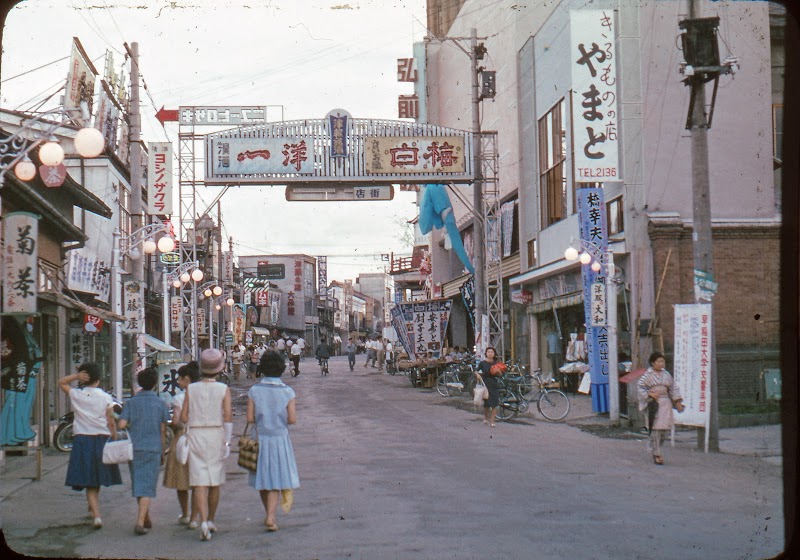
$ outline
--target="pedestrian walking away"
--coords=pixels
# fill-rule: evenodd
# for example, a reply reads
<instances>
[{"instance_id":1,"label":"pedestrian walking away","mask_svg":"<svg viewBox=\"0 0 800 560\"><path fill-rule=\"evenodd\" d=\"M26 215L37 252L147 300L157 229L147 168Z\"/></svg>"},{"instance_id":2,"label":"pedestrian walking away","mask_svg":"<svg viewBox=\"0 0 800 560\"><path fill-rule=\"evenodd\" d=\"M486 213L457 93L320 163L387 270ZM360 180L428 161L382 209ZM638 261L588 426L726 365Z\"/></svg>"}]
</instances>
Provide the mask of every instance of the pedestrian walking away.
<instances>
[{"instance_id":1,"label":"pedestrian walking away","mask_svg":"<svg viewBox=\"0 0 800 560\"><path fill-rule=\"evenodd\" d=\"M59 379L59 388L69 396L71 406L74 412L74 422L73 426L74 442L70 455L65 484L77 491L85 490L89 513L93 525L97 530L102 527L99 499L100 486L121 485L122 481L118 465L107 465L102 462L103 447L108 439L116 438L116 422L113 411L114 402L112 396L99 388L100 378L100 367L94 363L84 363L78 367L77 373ZM73 381L79 381L78 389L70 386Z\"/></svg>"},{"instance_id":2,"label":"pedestrian walking away","mask_svg":"<svg viewBox=\"0 0 800 560\"><path fill-rule=\"evenodd\" d=\"M352 338L349 338L345 350L346 354L347 354L350 371L354 371L354 367L356 363L356 353L357 349L354 343Z\"/></svg>"},{"instance_id":3,"label":"pedestrian walking away","mask_svg":"<svg viewBox=\"0 0 800 560\"><path fill-rule=\"evenodd\" d=\"M118 424L118 431L127 428L133 447L133 459L129 464L132 487L132 494L137 500L138 510L134 533L138 535L145 535L152 526L149 510L151 500L156 497L156 487L166 439L165 431L169 418L169 410L167 404L154 392L158 379L158 372L153 368L146 368L137 373L137 382L141 388L126 404L121 413Z\"/></svg>"},{"instance_id":4,"label":"pedestrian walking away","mask_svg":"<svg viewBox=\"0 0 800 560\"><path fill-rule=\"evenodd\" d=\"M260 356L258 349L251 345L248 349L248 371L247 378L255 378L257 374L257 366Z\"/></svg>"},{"instance_id":5,"label":"pedestrian walking away","mask_svg":"<svg viewBox=\"0 0 800 560\"><path fill-rule=\"evenodd\" d=\"M243 354L244 354L240 346L238 344L233 346L230 356L231 356L232 367L234 379L239 380L242 364Z\"/></svg>"},{"instance_id":6,"label":"pedestrian walking away","mask_svg":"<svg viewBox=\"0 0 800 560\"><path fill-rule=\"evenodd\" d=\"M654 463L660 465L664 464L661 448L661 444L667 431L671 430L674 422L672 410L674 408L683 413L684 407L679 390L671 375L665 368L666 363L664 355L659 352L653 352L649 358L650 367L639 379L637 383L639 410L646 413L647 428L651 436L650 445Z\"/></svg>"},{"instance_id":7,"label":"pedestrian walking away","mask_svg":"<svg viewBox=\"0 0 800 560\"><path fill-rule=\"evenodd\" d=\"M282 501L282 509L288 514L293 502L293 490L300 486L295 457L289 433L288 426L296 423L296 396L294 390L279 379L286 367L283 357L276 352L268 351L262 356L259 366L262 377L261 381L250 388L248 395L246 419L249 424L254 424L259 444L257 471L249 474L249 485L258 490L266 515L264 522L267 531L273 532L278 530L276 519L277 505Z\"/></svg>"},{"instance_id":8,"label":"pedestrian walking away","mask_svg":"<svg viewBox=\"0 0 800 560\"><path fill-rule=\"evenodd\" d=\"M300 373L299 366L301 354L302 351L299 344L293 344L289 347L290 357L294 367L293 377L297 377Z\"/></svg>"},{"instance_id":9,"label":"pedestrian walking away","mask_svg":"<svg viewBox=\"0 0 800 560\"><path fill-rule=\"evenodd\" d=\"M215 349L206 349L201 353L200 368L202 376L201 381L191 384L187 388L181 414L181 421L188 426L189 452L189 481L194 493L200 518L201 541L211 540L211 534L217 530L215 516L220 498L220 487L226 481L224 460L229 456L233 425L232 421L231 398L230 390L226 385L215 381L215 377L224 367L224 358L222 353Z\"/></svg>"},{"instance_id":10,"label":"pedestrian walking away","mask_svg":"<svg viewBox=\"0 0 800 560\"><path fill-rule=\"evenodd\" d=\"M296 344L299 345L301 352L301 359L305 354L305 350L306 344L305 340L302 336L297 339Z\"/></svg>"},{"instance_id":11,"label":"pedestrian walking away","mask_svg":"<svg viewBox=\"0 0 800 560\"><path fill-rule=\"evenodd\" d=\"M199 525L195 501L191 500L191 512L189 498L189 468L188 463L182 464L177 461L176 447L179 436L184 433L185 427L181 420L181 412L185 396L185 392L189 384L199 381L200 377L199 365L195 360L178 368L178 385L181 391L175 395L172 402L173 414L170 428L174 433L170 447L166 457L163 481L164 487L176 490L181 512L178 522L195 530Z\"/></svg>"}]
</instances>

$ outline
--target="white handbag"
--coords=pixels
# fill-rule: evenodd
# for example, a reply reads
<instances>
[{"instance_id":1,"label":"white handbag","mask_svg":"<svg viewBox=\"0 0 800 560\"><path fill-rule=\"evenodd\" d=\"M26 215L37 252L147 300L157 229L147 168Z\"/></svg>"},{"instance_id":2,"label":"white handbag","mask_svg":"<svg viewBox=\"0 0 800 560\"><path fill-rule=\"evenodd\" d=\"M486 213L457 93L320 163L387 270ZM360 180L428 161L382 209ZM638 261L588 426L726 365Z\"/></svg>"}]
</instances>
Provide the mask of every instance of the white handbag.
<instances>
[{"instance_id":1,"label":"white handbag","mask_svg":"<svg viewBox=\"0 0 800 560\"><path fill-rule=\"evenodd\" d=\"M187 432L183 433L178 439L175 446L176 459L181 465L185 465L188 461L189 452L188 429Z\"/></svg>"},{"instance_id":2,"label":"white handbag","mask_svg":"<svg viewBox=\"0 0 800 560\"><path fill-rule=\"evenodd\" d=\"M103 464L120 464L130 462L133 458L133 447L132 442L127 432L124 432L126 439L111 440L110 437L105 444L103 449L102 460Z\"/></svg>"}]
</instances>

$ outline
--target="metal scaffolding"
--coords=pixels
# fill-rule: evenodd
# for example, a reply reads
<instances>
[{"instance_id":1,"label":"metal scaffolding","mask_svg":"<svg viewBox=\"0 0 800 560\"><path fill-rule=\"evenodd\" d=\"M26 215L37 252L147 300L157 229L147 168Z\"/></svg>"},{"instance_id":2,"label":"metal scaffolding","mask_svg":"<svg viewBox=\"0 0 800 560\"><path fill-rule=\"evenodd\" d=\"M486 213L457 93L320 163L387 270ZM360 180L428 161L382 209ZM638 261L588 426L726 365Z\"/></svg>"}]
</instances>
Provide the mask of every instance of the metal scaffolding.
<instances>
[{"instance_id":1,"label":"metal scaffolding","mask_svg":"<svg viewBox=\"0 0 800 560\"><path fill-rule=\"evenodd\" d=\"M202 155L202 143L204 136L196 133L194 123L186 125L179 124L179 147L178 151L179 167L179 213L180 265L197 260L196 255L196 186L203 183L202 179L198 181L196 177L197 165L202 165L202 160L197 158L198 150ZM189 316L189 321L184 320L181 332L181 352L184 357L188 356L192 359L199 359L198 350L197 313L197 292L192 281L183 283L180 288L181 304L184 311L184 317Z\"/></svg>"},{"instance_id":2,"label":"metal scaffolding","mask_svg":"<svg viewBox=\"0 0 800 560\"><path fill-rule=\"evenodd\" d=\"M489 345L494 346L499 356L504 357L503 292L501 229L501 221L498 170L497 131L481 131L477 140L480 142L480 163L483 180L483 212L485 252L485 298L489 323Z\"/></svg>"}]
</instances>

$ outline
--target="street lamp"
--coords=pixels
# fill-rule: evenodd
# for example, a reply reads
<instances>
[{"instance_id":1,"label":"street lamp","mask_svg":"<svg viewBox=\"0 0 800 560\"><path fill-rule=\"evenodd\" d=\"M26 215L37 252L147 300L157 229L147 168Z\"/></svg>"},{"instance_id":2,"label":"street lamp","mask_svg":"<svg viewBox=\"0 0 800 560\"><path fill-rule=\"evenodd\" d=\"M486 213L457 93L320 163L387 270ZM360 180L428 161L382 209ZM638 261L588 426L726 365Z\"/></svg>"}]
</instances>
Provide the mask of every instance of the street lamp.
<instances>
[{"instance_id":1,"label":"street lamp","mask_svg":"<svg viewBox=\"0 0 800 560\"><path fill-rule=\"evenodd\" d=\"M111 304L113 312L119 315L123 315L122 302L120 297L121 287L121 280L119 272L120 259L125 255L135 259L139 257L138 246L142 244L142 250L146 253L151 253L155 251L156 245L150 238L159 233L168 233L170 227L165 223L154 223L142 227L124 237L118 227L114 230L113 235L111 266ZM115 321L111 323L112 335L112 365L114 380L114 391L118 399L122 400L123 385L122 372L123 368L122 351L122 334L119 322Z\"/></svg>"},{"instance_id":2,"label":"street lamp","mask_svg":"<svg viewBox=\"0 0 800 560\"><path fill-rule=\"evenodd\" d=\"M163 270L162 285L162 317L163 339L166 344L170 344L170 285L179 290L184 283L188 283L191 279L190 271L198 270L199 264L196 260L182 264L170 272L165 269ZM171 252L175 247L175 243L171 237L165 236L160 239L158 244L159 248L162 252ZM166 243L161 244L164 239L171 240L171 245ZM183 307L181 304L181 313L183 313ZM169 247L169 250L163 250Z\"/></svg>"},{"instance_id":3,"label":"street lamp","mask_svg":"<svg viewBox=\"0 0 800 560\"><path fill-rule=\"evenodd\" d=\"M608 334L609 396L609 418L612 423L619 423L619 383L618 360L617 313L617 292L615 276L616 272L613 257L613 251L610 247L605 251L595 244L586 240L572 238L570 245L564 252L565 259L569 261L579 260L583 265L589 265L593 271L600 272L604 266L606 271L605 278L606 300L607 305L606 324ZM574 244L578 245L583 251L580 255Z\"/></svg>"}]
</instances>

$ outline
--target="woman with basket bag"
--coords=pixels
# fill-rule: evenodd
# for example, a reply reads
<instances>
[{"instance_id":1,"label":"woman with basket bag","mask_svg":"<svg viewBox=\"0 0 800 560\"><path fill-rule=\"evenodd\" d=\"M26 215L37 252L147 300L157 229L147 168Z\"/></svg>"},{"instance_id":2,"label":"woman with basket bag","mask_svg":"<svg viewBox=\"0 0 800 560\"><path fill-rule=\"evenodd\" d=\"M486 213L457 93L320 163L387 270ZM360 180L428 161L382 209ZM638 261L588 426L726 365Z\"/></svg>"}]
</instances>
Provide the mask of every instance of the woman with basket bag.
<instances>
[{"instance_id":1,"label":"woman with basket bag","mask_svg":"<svg viewBox=\"0 0 800 560\"><path fill-rule=\"evenodd\" d=\"M292 490L300 486L295 458L289 434L288 426L296 423L296 396L294 390L286 385L279 379L286 367L283 357L275 350L267 350L261 357L258 370L262 377L260 382L252 386L248 392L247 411L247 424L255 424L258 444L258 456L256 470L249 475L249 485L258 490L266 513L265 524L267 531L277 531L276 514L278 503L282 498L284 511L288 512L292 502Z\"/></svg>"},{"instance_id":2,"label":"woman with basket bag","mask_svg":"<svg viewBox=\"0 0 800 560\"><path fill-rule=\"evenodd\" d=\"M175 433L166 457L163 481L164 487L176 490L181 510L181 515L178 520L181 524L187 525L194 530L200 525L197 520L196 507L193 499L191 505L191 515L189 507L189 469L188 462L182 465L177 459L176 446L180 436L184 431L185 427L180 420L181 411L187 387L200 379L200 373L199 366L196 361L191 361L177 369L178 378L177 382L182 392L176 394L172 402L173 410L171 428Z\"/></svg>"},{"instance_id":3,"label":"woman with basket bag","mask_svg":"<svg viewBox=\"0 0 800 560\"><path fill-rule=\"evenodd\" d=\"M102 526L99 507L99 498L100 486L121 485L122 481L118 464L103 464L102 459L103 449L110 436L113 441L116 435L116 424L113 397L99 388L100 378L100 367L94 363L86 363L79 366L77 373L59 379L59 386L69 397L74 414L74 443L71 451L65 484L78 491L85 489L89 512L94 528L99 530ZM78 388L71 387L71 382L78 380Z\"/></svg>"}]
</instances>

